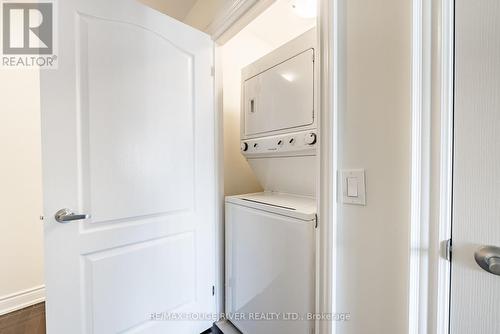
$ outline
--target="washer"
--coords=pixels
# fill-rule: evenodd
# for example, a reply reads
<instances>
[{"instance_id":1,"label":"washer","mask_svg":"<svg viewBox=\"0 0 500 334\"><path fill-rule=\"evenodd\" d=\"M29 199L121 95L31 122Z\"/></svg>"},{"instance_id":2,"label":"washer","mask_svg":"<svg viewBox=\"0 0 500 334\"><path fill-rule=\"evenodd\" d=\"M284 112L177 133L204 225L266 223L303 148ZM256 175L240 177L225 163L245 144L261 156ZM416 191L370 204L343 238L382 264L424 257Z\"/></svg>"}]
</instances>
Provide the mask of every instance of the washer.
<instances>
[{"instance_id":1,"label":"washer","mask_svg":"<svg viewBox=\"0 0 500 334\"><path fill-rule=\"evenodd\" d=\"M284 194L264 192L230 197L226 197L226 312L229 319L243 334L311 334L313 327L313 321L307 321L308 314L314 313L315 241L316 207L314 198Z\"/></svg>"}]
</instances>

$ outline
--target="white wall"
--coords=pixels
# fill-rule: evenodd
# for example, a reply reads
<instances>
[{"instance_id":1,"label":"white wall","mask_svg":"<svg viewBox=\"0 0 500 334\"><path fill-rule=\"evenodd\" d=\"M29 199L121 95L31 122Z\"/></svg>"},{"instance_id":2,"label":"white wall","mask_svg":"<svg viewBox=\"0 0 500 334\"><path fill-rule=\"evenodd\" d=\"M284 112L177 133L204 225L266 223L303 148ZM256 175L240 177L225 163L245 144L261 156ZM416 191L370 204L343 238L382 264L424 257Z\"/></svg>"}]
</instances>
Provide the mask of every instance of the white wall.
<instances>
[{"instance_id":1,"label":"white wall","mask_svg":"<svg viewBox=\"0 0 500 334\"><path fill-rule=\"evenodd\" d=\"M43 231L43 223L39 219L42 209L41 183L40 133L39 94L39 71L21 70L0 70L0 210L1 214L0 221L0 314L39 300L43 297Z\"/></svg>"},{"instance_id":2,"label":"white wall","mask_svg":"<svg viewBox=\"0 0 500 334\"><path fill-rule=\"evenodd\" d=\"M340 218L338 227L337 312L351 312L351 320L338 324L338 333L347 334L399 334L408 332L409 229L410 225L411 99L411 0L347 0L345 9L347 30L345 37L345 59L346 101L339 118L340 168L366 168L367 206L340 205Z\"/></svg>"},{"instance_id":3,"label":"white wall","mask_svg":"<svg viewBox=\"0 0 500 334\"><path fill-rule=\"evenodd\" d=\"M315 19L304 19L297 16L293 13L288 0L278 0L256 18L226 43L222 46L223 86L224 150L224 172L225 194L230 195L261 191L262 189L245 159L240 152L240 125L241 71L244 67L315 26Z\"/></svg>"}]
</instances>

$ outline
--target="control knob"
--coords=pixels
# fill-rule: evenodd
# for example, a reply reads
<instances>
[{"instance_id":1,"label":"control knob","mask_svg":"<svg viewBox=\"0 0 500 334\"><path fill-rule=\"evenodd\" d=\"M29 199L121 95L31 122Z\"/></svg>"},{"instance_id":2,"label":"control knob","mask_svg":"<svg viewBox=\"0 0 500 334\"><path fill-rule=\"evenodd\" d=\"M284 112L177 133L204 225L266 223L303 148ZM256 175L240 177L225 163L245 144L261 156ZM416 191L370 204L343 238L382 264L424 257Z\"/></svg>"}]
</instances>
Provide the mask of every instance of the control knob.
<instances>
[{"instance_id":1,"label":"control knob","mask_svg":"<svg viewBox=\"0 0 500 334\"><path fill-rule=\"evenodd\" d=\"M248 143L244 142L242 142L240 147L242 152L246 152L248 149Z\"/></svg>"},{"instance_id":2,"label":"control knob","mask_svg":"<svg viewBox=\"0 0 500 334\"><path fill-rule=\"evenodd\" d=\"M306 135L304 140L307 145L314 145L317 141L317 135L315 133L311 132Z\"/></svg>"}]
</instances>

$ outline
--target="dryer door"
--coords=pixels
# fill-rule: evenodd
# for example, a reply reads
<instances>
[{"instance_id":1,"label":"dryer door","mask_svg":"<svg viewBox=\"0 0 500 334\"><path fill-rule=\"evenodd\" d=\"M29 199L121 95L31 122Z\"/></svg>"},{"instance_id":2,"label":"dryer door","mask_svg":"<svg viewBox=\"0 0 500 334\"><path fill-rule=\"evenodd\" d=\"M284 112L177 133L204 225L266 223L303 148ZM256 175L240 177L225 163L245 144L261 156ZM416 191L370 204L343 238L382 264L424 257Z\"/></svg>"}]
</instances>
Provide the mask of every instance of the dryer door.
<instances>
[{"instance_id":1,"label":"dryer door","mask_svg":"<svg viewBox=\"0 0 500 334\"><path fill-rule=\"evenodd\" d=\"M314 325L313 321L296 319L314 312L314 274L315 270L314 249L315 232L314 221L305 221L226 202L226 309L229 320L245 334L310 334Z\"/></svg>"},{"instance_id":2,"label":"dryer door","mask_svg":"<svg viewBox=\"0 0 500 334\"><path fill-rule=\"evenodd\" d=\"M314 49L309 49L249 79L244 82L244 133L245 137L276 131L312 125L314 121Z\"/></svg>"}]
</instances>

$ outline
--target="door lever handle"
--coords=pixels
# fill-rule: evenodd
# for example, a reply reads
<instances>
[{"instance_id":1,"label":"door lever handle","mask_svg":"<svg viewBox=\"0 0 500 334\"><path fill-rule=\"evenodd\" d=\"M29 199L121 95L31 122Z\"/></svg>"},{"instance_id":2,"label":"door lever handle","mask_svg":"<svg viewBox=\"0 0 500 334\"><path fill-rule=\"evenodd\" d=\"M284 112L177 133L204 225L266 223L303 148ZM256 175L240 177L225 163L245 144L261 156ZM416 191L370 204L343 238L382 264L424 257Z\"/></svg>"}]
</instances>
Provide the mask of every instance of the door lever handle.
<instances>
[{"instance_id":1,"label":"door lever handle","mask_svg":"<svg viewBox=\"0 0 500 334\"><path fill-rule=\"evenodd\" d=\"M55 220L60 223L65 223L77 220L82 220L90 218L90 215L84 214L75 214L72 210L64 208L56 212L55 216Z\"/></svg>"},{"instance_id":2,"label":"door lever handle","mask_svg":"<svg viewBox=\"0 0 500 334\"><path fill-rule=\"evenodd\" d=\"M500 276L500 248L492 246L483 246L476 251L474 255L476 261L479 266L486 271L492 274Z\"/></svg>"}]
</instances>

